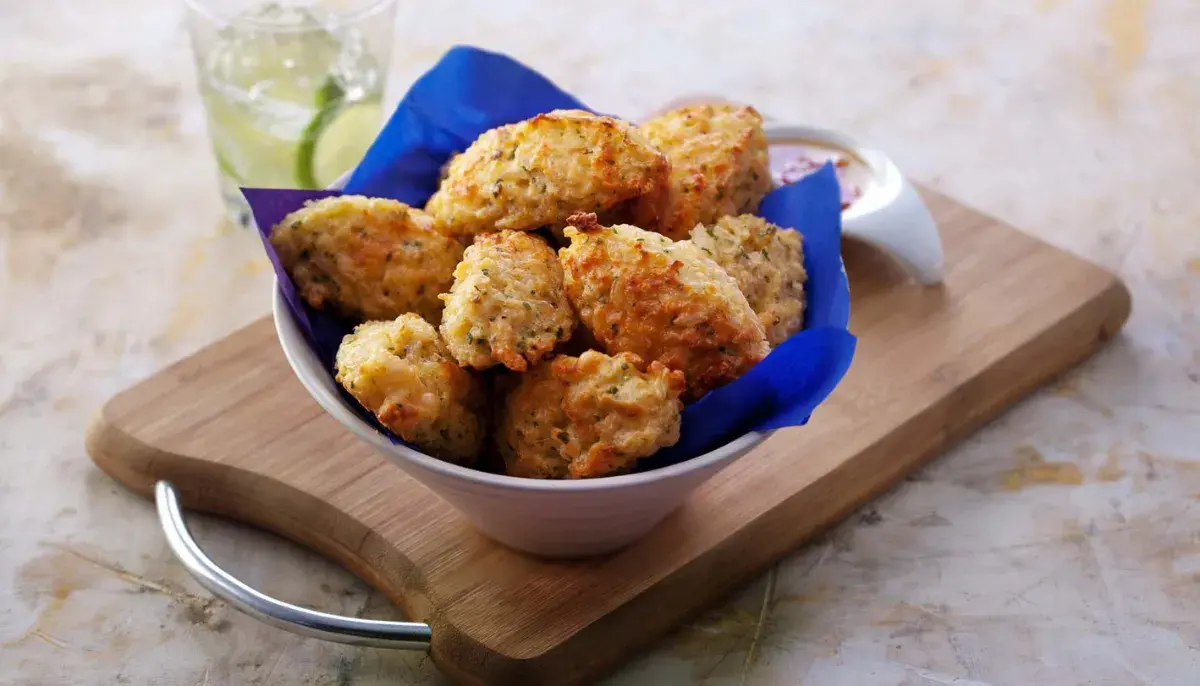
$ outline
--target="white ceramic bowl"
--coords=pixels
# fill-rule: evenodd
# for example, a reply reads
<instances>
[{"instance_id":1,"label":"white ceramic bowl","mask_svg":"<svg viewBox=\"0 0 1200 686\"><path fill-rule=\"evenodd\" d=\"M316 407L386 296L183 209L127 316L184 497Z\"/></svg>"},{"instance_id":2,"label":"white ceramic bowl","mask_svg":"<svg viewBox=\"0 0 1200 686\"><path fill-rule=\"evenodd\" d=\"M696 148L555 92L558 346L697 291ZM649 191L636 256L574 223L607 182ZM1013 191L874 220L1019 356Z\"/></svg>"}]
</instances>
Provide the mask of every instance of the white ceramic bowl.
<instances>
[{"instance_id":1,"label":"white ceramic bowl","mask_svg":"<svg viewBox=\"0 0 1200 686\"><path fill-rule=\"evenodd\" d=\"M394 443L358 417L336 387L336 382L307 344L280 291L276 287L273 306L275 324L283 351L299 380L326 412L396 465L455 507L469 522L486 535L513 548L544 557L580 557L614 551L643 536L679 505L693 489L766 438L765 434L749 433L718 449L679 464L647 472L587 480L537 480L491 474L447 463Z\"/></svg>"},{"instance_id":2,"label":"white ceramic bowl","mask_svg":"<svg viewBox=\"0 0 1200 686\"><path fill-rule=\"evenodd\" d=\"M645 535L702 483L765 439L767 434L751 432L718 449L679 464L647 472L587 480L535 480L485 473L447 463L394 443L359 418L337 388L334 379L309 348L281 293L276 287L273 306L275 324L284 353L300 381L326 412L396 465L451 504L482 533L510 547L544 557L579 557L616 551ZM891 253L923 283L940 281L941 245L935 225L913 189L885 155L856 145L840 133L808 127L767 125L768 139L774 142L811 141L851 152L867 165L875 181L870 190L844 213L844 232L867 240Z\"/></svg>"}]
</instances>

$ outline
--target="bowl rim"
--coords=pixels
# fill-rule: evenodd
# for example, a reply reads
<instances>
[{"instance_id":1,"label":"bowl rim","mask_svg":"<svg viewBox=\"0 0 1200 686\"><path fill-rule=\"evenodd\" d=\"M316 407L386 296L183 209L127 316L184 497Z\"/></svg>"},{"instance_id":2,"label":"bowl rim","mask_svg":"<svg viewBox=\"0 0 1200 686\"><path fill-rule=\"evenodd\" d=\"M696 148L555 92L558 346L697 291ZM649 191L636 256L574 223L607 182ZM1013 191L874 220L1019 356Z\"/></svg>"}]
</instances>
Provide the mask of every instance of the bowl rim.
<instances>
[{"instance_id":1,"label":"bowl rim","mask_svg":"<svg viewBox=\"0 0 1200 686\"><path fill-rule=\"evenodd\" d=\"M359 417L347 407L347 401L338 393L332 393L317 381L318 367L315 354L307 346L276 279L273 283L272 314L279 343L295 376L322 409L354 434L390 459L402 458L422 468L446 477L468 481L479 485L537 492L588 492L643 485L686 475L743 455L769 437L774 431L750 431L711 451L677 463L649 471L590 479L551 480L526 478L485 472L443 461L391 440Z\"/></svg>"}]
</instances>

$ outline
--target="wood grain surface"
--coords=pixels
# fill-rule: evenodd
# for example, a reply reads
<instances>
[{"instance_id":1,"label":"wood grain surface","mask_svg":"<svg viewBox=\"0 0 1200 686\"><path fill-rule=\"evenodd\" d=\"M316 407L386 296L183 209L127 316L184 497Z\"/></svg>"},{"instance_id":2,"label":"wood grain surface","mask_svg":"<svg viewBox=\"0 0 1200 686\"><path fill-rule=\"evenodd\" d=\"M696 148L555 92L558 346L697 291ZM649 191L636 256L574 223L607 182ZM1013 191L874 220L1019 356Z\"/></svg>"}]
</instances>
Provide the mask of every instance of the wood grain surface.
<instances>
[{"instance_id":1,"label":"wood grain surface","mask_svg":"<svg viewBox=\"0 0 1200 686\"><path fill-rule=\"evenodd\" d=\"M700 488L647 539L614 555L578 562L546 562L495 546L469 528L449 506L366 447L320 410L290 373L268 319L260 320L121 393L106 404L88 432L88 452L102 469L128 487L147 495L159 478L174 481L188 507L224 515L282 534L336 560L385 593L412 618L432 624L432 657L442 670L463 683L566 684L593 680L709 605L1046 381L1084 359L1118 331L1130 312L1129 292L1113 275L935 193L923 193L946 241L946 283L922 289L867 246L851 242L844 246L853 299L851 328L861 341L849 376L804 428L781 431Z\"/></svg>"}]
</instances>

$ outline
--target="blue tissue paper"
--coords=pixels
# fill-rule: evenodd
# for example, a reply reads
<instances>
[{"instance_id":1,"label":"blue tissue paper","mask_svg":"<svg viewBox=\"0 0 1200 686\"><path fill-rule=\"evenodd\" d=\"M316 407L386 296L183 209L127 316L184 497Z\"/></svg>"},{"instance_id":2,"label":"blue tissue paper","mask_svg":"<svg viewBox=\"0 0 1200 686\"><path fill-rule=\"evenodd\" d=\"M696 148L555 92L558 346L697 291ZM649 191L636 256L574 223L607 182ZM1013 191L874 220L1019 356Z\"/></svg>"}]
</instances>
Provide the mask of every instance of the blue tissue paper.
<instances>
[{"instance_id":1,"label":"blue tissue paper","mask_svg":"<svg viewBox=\"0 0 1200 686\"><path fill-rule=\"evenodd\" d=\"M462 151L487 130L556 109L590 109L534 71L507 56L461 45L453 48L411 87L341 192L243 188L284 296L309 342L331 372L338 344L354 325L328 312L314 310L300 299L267 238L272 228L288 214L312 200L344 193L393 198L413 206L422 206L437 188L439 170L452 155ZM856 340L848 331L850 292L841 257L841 197L834 169L828 164L818 172L769 193L762 203L758 214L772 223L803 233L805 268L807 272L805 328L773 350L766 358L740 378L693 403L684 409L680 442L639 463L638 471L662 467L704 454L749 431L766 431L804 424L844 376L852 360ZM361 417L396 442L401 442L353 402Z\"/></svg>"}]
</instances>

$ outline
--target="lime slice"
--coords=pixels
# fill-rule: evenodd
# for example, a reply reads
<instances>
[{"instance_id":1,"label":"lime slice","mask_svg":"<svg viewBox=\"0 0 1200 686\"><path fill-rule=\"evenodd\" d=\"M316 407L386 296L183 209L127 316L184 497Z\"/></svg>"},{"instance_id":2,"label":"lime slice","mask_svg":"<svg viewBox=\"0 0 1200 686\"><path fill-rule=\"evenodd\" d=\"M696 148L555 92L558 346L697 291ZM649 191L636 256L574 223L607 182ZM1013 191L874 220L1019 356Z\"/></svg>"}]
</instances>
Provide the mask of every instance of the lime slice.
<instances>
[{"instance_id":1,"label":"lime slice","mask_svg":"<svg viewBox=\"0 0 1200 686\"><path fill-rule=\"evenodd\" d=\"M296 180L300 187L318 189L327 187L359 162L375 138L381 120L382 110L380 102L376 100L347 103L335 99L320 110L304 133L297 151Z\"/></svg>"},{"instance_id":2,"label":"lime slice","mask_svg":"<svg viewBox=\"0 0 1200 686\"><path fill-rule=\"evenodd\" d=\"M325 109L332 106L339 105L345 97L345 90L331 77L326 79L316 93L315 104L318 109Z\"/></svg>"},{"instance_id":3,"label":"lime slice","mask_svg":"<svg viewBox=\"0 0 1200 686\"><path fill-rule=\"evenodd\" d=\"M270 130L261 119L249 116L243 103L231 101L214 93L209 93L206 104L209 122L209 130L217 163L223 175L237 185L253 185L269 187L287 187L293 185L296 149L299 131L289 137Z\"/></svg>"}]
</instances>

